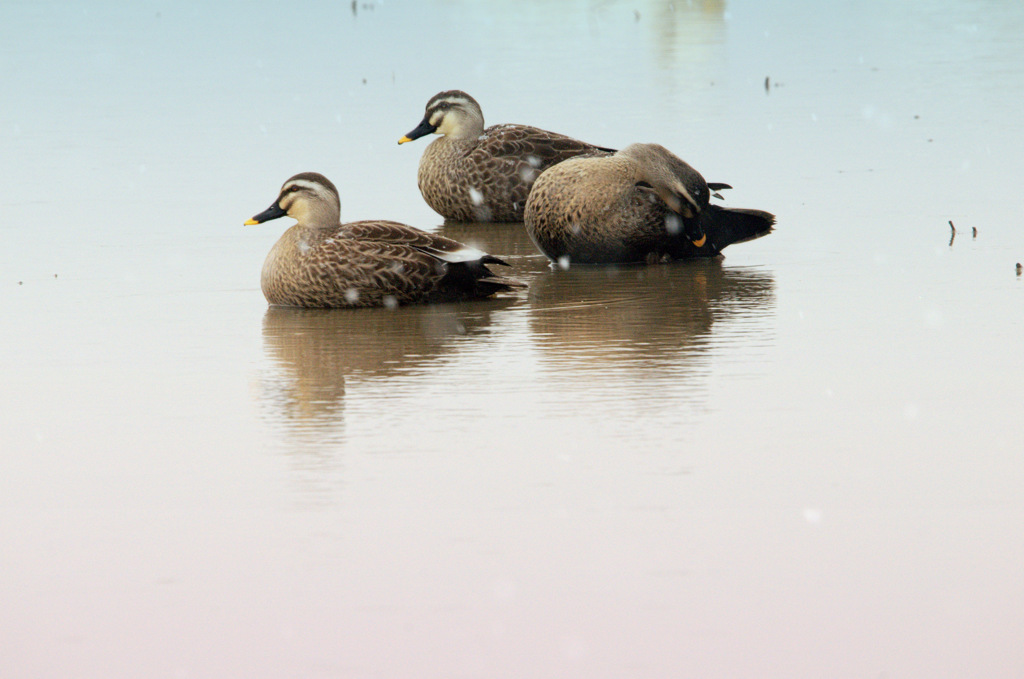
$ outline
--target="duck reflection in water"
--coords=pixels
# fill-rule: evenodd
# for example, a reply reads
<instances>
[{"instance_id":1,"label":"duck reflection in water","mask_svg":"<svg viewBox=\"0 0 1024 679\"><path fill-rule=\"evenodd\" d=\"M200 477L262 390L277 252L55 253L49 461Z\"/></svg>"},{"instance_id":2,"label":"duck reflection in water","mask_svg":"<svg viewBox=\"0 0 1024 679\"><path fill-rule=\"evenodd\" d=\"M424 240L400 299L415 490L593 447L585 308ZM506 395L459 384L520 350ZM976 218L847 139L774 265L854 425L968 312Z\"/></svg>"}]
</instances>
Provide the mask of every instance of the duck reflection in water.
<instances>
[{"instance_id":1,"label":"duck reflection in water","mask_svg":"<svg viewBox=\"0 0 1024 679\"><path fill-rule=\"evenodd\" d=\"M681 371L691 371L712 348L737 340L737 333L745 335L743 342L763 342L770 326L765 320L775 306L774 280L770 272L759 268L725 267L719 259L679 262L671 266L580 267L536 277L530 285L530 332L545 362L555 369L564 369L577 380L580 373L614 374L626 367L632 377L641 380L676 379Z\"/></svg>"},{"instance_id":2,"label":"duck reflection in water","mask_svg":"<svg viewBox=\"0 0 1024 679\"><path fill-rule=\"evenodd\" d=\"M605 379L627 368L630 378L643 381L664 378L678 379L680 371L693 371L710 350L736 340L752 347L768 341L775 302L775 282L771 270L764 267L739 267L726 265L723 258L698 259L651 267L646 265L572 266L567 270L550 266L548 258L538 252L525 229L519 224L445 224L439 230L446 237L463 240L476 247L500 253L514 263L518 276L529 283L528 308L530 343L536 346L545 365L572 380L584 373Z\"/></svg>"},{"instance_id":3,"label":"duck reflection in water","mask_svg":"<svg viewBox=\"0 0 1024 679\"><path fill-rule=\"evenodd\" d=\"M266 418L274 428L287 434L292 443L308 446L341 441L343 437L346 383L394 378L423 369L436 359L457 349L461 341L469 340L485 331L492 322L492 313L513 304L513 299L494 299L467 305L450 304L402 307L394 310L370 309L310 309L270 306L263 317L263 350L270 364L263 377L259 396Z\"/></svg>"}]
</instances>

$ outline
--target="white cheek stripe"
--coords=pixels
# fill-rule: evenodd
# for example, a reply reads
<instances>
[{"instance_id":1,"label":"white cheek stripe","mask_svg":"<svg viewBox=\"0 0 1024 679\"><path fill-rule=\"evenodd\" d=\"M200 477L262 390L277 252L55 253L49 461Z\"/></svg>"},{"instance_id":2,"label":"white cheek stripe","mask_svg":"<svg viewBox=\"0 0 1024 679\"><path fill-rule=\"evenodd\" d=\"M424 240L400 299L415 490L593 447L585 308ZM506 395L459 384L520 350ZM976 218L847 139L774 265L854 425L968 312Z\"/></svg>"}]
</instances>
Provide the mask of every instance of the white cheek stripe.
<instances>
[{"instance_id":1,"label":"white cheek stripe","mask_svg":"<svg viewBox=\"0 0 1024 679\"><path fill-rule=\"evenodd\" d=\"M466 106L470 104L466 98L458 96L449 96L432 102L431 107L433 107L442 104L447 104L461 106Z\"/></svg>"},{"instance_id":2,"label":"white cheek stripe","mask_svg":"<svg viewBox=\"0 0 1024 679\"><path fill-rule=\"evenodd\" d=\"M324 188L322 184L303 179L299 179L288 182L282 189L282 192L292 186L297 186L314 191L319 194Z\"/></svg>"},{"instance_id":3,"label":"white cheek stripe","mask_svg":"<svg viewBox=\"0 0 1024 679\"><path fill-rule=\"evenodd\" d=\"M297 186L311 191L321 200L331 202L338 200L330 189L322 184L317 182L304 179L289 181L282 189L282 196L290 186ZM295 194L289 193L286 198L287 206L279 202L280 206L287 211L295 201Z\"/></svg>"}]
</instances>

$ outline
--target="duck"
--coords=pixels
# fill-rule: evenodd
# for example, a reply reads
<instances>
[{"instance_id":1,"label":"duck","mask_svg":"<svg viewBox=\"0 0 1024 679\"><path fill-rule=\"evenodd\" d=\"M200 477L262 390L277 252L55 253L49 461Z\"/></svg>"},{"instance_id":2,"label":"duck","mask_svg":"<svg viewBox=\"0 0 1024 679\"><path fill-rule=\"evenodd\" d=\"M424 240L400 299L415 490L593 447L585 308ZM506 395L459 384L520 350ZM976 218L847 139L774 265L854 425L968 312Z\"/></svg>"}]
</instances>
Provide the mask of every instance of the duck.
<instances>
[{"instance_id":1,"label":"duck","mask_svg":"<svg viewBox=\"0 0 1024 679\"><path fill-rule=\"evenodd\" d=\"M572 263L598 264L643 263L718 256L726 246L765 236L774 229L775 215L761 210L719 207L710 203L710 197L731 186L721 183L708 184L698 171L659 144L632 144L610 155L570 158L542 172L532 187L524 211L525 228L539 250L552 261L564 265Z\"/></svg>"},{"instance_id":2,"label":"duck","mask_svg":"<svg viewBox=\"0 0 1024 679\"><path fill-rule=\"evenodd\" d=\"M268 304L295 307L363 307L459 301L486 297L526 286L520 282L493 274L486 265L509 265L501 259L454 240L426 232L395 221L370 220L340 224L340 198L336 186L323 175L315 172L303 172L288 178L271 207L245 221L245 225L255 225L286 216L296 220L270 250L262 269L261 287Z\"/></svg>"},{"instance_id":3,"label":"duck","mask_svg":"<svg viewBox=\"0 0 1024 679\"><path fill-rule=\"evenodd\" d=\"M398 143L403 144L432 133L442 136L428 145L421 158L418 171L418 186L427 204L447 220L458 222L522 222L527 196L535 178L549 167L566 159L585 154L610 154L615 150L589 144L564 135L525 125L501 124L485 128L482 108L473 97L461 90L447 90L434 95L427 103L424 117L417 127L399 139Z\"/></svg>"}]
</instances>

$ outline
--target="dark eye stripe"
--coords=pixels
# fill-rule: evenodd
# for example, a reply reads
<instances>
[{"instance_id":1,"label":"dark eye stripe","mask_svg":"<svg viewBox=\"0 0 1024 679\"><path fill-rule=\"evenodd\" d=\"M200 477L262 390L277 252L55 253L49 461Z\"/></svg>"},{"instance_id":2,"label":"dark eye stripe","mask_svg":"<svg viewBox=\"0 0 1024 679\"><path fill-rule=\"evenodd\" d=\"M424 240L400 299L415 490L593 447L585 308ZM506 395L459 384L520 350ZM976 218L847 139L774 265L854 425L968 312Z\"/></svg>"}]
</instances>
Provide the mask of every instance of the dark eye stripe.
<instances>
[{"instance_id":1,"label":"dark eye stripe","mask_svg":"<svg viewBox=\"0 0 1024 679\"><path fill-rule=\"evenodd\" d=\"M444 102L439 102L430 107L430 112L436 112L440 111L444 112L465 106L463 102L458 102L442 101Z\"/></svg>"}]
</instances>

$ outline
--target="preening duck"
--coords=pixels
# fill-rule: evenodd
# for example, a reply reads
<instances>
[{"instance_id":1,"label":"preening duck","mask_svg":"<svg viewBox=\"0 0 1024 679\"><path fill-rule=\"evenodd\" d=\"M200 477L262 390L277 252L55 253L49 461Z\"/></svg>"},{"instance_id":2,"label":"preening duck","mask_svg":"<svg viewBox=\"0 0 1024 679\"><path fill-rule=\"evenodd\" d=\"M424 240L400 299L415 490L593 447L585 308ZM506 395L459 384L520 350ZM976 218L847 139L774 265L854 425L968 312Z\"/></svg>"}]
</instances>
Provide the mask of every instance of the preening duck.
<instances>
[{"instance_id":1,"label":"preening duck","mask_svg":"<svg viewBox=\"0 0 1024 679\"><path fill-rule=\"evenodd\" d=\"M613 154L569 159L545 171L536 181L527 200L525 222L527 230L541 251L552 260L575 263L621 263L717 256L726 246L766 235L772 230L775 219L772 214L758 210L719 207L708 202L711 192L731 187L725 184L708 184L696 170L658 144L633 144Z\"/></svg>"}]
</instances>

